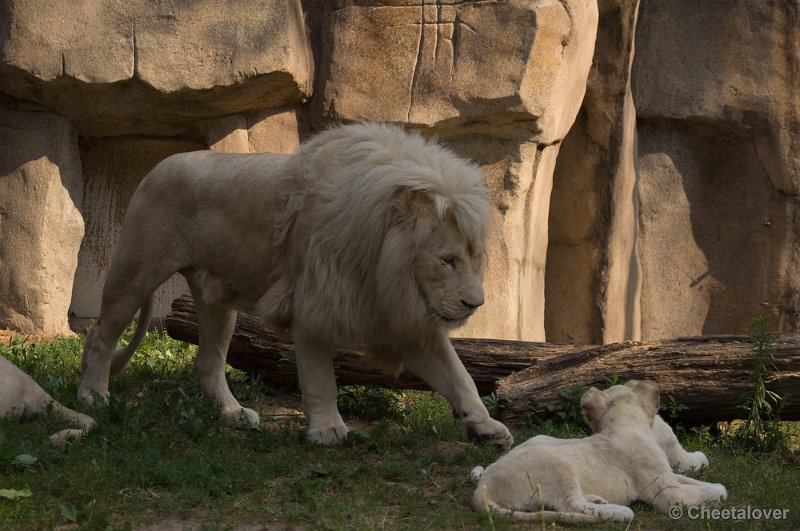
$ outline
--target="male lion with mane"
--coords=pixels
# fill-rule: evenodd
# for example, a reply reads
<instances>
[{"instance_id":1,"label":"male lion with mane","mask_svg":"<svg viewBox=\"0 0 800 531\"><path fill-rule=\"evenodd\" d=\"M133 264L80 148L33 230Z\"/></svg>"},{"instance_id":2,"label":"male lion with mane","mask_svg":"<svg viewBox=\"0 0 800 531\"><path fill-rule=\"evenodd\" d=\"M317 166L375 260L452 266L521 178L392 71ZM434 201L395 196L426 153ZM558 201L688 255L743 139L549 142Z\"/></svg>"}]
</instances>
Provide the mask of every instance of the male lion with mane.
<instances>
[{"instance_id":1,"label":"male lion with mane","mask_svg":"<svg viewBox=\"0 0 800 531\"><path fill-rule=\"evenodd\" d=\"M185 276L196 304L200 330L196 369L204 394L221 405L225 422L259 424L258 413L240 405L229 389L224 376L227 351L238 310L259 316L267 326L290 335L295 344L303 408L308 419L308 439L321 445L342 442L348 430L338 411L332 353L335 346L359 349L375 367L398 374L404 367L422 378L449 401L470 436L507 448L514 442L505 425L490 418L473 382L448 340L448 330L462 325L484 301L482 281L490 201L478 167L430 141L392 126L366 123L331 128L303 144L295 154L225 154L205 151L176 154L160 162L141 182L131 200L103 289L100 315L87 333L79 397L90 403L95 393L107 399L109 375L121 372L140 343L152 313L152 292L176 271ZM141 310L133 340L126 348L116 349L117 341L137 311Z\"/></svg>"}]
</instances>

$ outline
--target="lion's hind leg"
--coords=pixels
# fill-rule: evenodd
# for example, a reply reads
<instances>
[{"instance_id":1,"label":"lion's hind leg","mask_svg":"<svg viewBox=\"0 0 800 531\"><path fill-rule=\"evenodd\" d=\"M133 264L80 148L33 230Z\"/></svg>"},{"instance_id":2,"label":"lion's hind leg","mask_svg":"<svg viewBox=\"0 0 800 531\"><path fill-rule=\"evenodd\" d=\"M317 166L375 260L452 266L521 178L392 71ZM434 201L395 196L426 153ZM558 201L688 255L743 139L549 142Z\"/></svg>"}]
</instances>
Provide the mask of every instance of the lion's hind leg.
<instances>
[{"instance_id":1,"label":"lion's hind leg","mask_svg":"<svg viewBox=\"0 0 800 531\"><path fill-rule=\"evenodd\" d=\"M557 510L543 510L531 513L515 511L511 514L517 520L535 520L545 522L580 523L619 522L629 522L633 520L634 514L632 510L626 506L609 503L600 496L590 495L581 495L577 494L570 496L566 505Z\"/></svg>"},{"instance_id":2,"label":"lion's hind leg","mask_svg":"<svg viewBox=\"0 0 800 531\"><path fill-rule=\"evenodd\" d=\"M199 346L195 366L196 372L205 396L222 407L222 418L227 425L239 425L243 421L252 426L258 426L260 421L259 416L254 410L242 407L229 389L225 376L225 367L228 347L233 333L236 317L235 311L219 303L207 303L199 296L195 296L199 328Z\"/></svg>"},{"instance_id":3,"label":"lion's hind leg","mask_svg":"<svg viewBox=\"0 0 800 531\"><path fill-rule=\"evenodd\" d=\"M131 232L131 226L136 225L126 213L121 237L103 286L100 314L87 332L81 368L82 372L82 381L77 394L84 402L91 404L96 393L104 399L108 398L108 383L112 368L118 372L122 370L143 337L149 323L152 293L175 272L174 263L162 258L167 255L164 250L144 247L151 241L138 239L137 231ZM138 311L140 316L134 340L124 349L116 349L120 337Z\"/></svg>"},{"instance_id":4,"label":"lion's hind leg","mask_svg":"<svg viewBox=\"0 0 800 531\"><path fill-rule=\"evenodd\" d=\"M727 489L721 484L704 482L676 474L664 481L659 483L658 488L651 502L654 507L661 512L667 514L673 506L701 506L724 501L727 497Z\"/></svg>"},{"instance_id":5,"label":"lion's hind leg","mask_svg":"<svg viewBox=\"0 0 800 531\"><path fill-rule=\"evenodd\" d=\"M95 393L106 400L109 394L108 387L112 361L112 356L115 352L118 340L139 309L147 304L148 291L144 297L121 296L112 300L104 294L104 299L99 318L91 326L87 332L81 366L82 379L77 396L87 404L93 404ZM138 326L146 328L148 324L142 322Z\"/></svg>"},{"instance_id":6,"label":"lion's hind leg","mask_svg":"<svg viewBox=\"0 0 800 531\"><path fill-rule=\"evenodd\" d=\"M599 496L591 495L585 495L584 500L579 503L580 507L580 513L593 516L600 520L620 522L628 522L632 520L634 516L633 510L626 506L608 503L606 500Z\"/></svg>"},{"instance_id":7,"label":"lion's hind leg","mask_svg":"<svg viewBox=\"0 0 800 531\"><path fill-rule=\"evenodd\" d=\"M531 521L545 523L555 522L568 523L599 523L603 521L616 522L630 522L634 518L634 514L630 507L612 504L598 504L590 502L585 503L580 507L564 511L552 510L525 511L506 509L489 500L486 504L485 508L495 513L509 516L518 521Z\"/></svg>"}]
</instances>

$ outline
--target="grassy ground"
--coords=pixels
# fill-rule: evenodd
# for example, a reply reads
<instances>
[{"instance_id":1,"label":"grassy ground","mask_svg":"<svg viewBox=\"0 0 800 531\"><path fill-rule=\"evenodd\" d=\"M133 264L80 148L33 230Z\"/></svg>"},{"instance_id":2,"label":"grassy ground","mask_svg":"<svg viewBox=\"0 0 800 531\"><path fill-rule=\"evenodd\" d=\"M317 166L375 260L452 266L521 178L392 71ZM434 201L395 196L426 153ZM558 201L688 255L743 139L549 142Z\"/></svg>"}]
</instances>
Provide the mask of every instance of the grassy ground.
<instances>
[{"instance_id":1,"label":"grassy ground","mask_svg":"<svg viewBox=\"0 0 800 531\"><path fill-rule=\"evenodd\" d=\"M0 422L0 529L182 529L543 529L551 527L477 515L468 506L473 487L467 476L472 466L489 464L499 456L493 448L467 443L446 404L436 395L418 392L398 395L355 388L341 392L340 404L358 415L347 420L354 431L345 445L329 449L307 444L296 391L274 390L233 370L229 376L234 391L243 403L258 410L264 420L261 430L221 428L216 411L203 400L191 366L195 348L152 334L127 370L112 382L111 405L90 411L100 425L83 440L61 449L50 446L47 436L64 425L50 418L26 422ZM751 508L750 520L673 520L638 502L634 507L637 517L630 529L788 529L800 527L800 470L791 453L769 456L737 451L702 432L691 434L685 442L692 449L701 449L709 455L711 468L694 476L727 485L730 498L723 508ZM0 341L0 353L15 362L65 405L83 410L76 402L82 338L67 338L46 342ZM511 426L518 442L539 432L564 437L583 435L575 425ZM751 509L788 509L788 520L755 520Z\"/></svg>"}]
</instances>

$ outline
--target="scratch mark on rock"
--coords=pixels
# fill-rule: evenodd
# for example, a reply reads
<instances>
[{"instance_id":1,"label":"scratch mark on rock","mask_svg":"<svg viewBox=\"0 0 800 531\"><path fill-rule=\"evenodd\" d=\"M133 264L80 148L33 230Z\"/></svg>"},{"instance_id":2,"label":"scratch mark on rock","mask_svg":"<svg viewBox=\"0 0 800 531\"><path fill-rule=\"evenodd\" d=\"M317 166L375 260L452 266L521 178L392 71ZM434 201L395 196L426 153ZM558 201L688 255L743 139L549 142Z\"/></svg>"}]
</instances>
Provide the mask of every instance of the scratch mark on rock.
<instances>
[{"instance_id":1,"label":"scratch mark on rock","mask_svg":"<svg viewBox=\"0 0 800 531\"><path fill-rule=\"evenodd\" d=\"M134 19L132 26L132 38L133 58L132 79L139 79L139 55L137 38L136 29L136 22Z\"/></svg>"},{"instance_id":2,"label":"scratch mark on rock","mask_svg":"<svg viewBox=\"0 0 800 531\"><path fill-rule=\"evenodd\" d=\"M425 30L424 26L425 20L425 0L423 0L420 7L421 11L421 23L419 29L420 34L416 54L416 61L411 81L408 110L407 115L407 121L411 123L411 115L414 104L416 86L420 75L425 36Z\"/></svg>"},{"instance_id":3,"label":"scratch mark on rock","mask_svg":"<svg viewBox=\"0 0 800 531\"><path fill-rule=\"evenodd\" d=\"M438 59L439 37L439 32L441 28L441 5L439 4L439 0L436 0L436 19L434 29L433 63L435 68Z\"/></svg>"}]
</instances>

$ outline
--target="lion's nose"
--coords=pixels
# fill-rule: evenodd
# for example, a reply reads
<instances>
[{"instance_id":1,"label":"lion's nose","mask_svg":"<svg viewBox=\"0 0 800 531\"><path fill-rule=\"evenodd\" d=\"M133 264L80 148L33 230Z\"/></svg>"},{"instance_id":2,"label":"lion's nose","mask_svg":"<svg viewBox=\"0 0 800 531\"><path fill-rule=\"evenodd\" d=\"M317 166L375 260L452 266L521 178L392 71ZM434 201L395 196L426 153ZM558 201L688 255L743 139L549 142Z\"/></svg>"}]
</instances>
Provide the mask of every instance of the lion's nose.
<instances>
[{"instance_id":1,"label":"lion's nose","mask_svg":"<svg viewBox=\"0 0 800 531\"><path fill-rule=\"evenodd\" d=\"M472 300L462 299L461 304L465 307L471 312L473 312L479 307L484 304L484 298Z\"/></svg>"}]
</instances>

